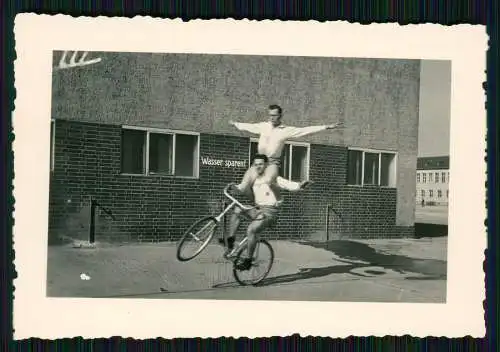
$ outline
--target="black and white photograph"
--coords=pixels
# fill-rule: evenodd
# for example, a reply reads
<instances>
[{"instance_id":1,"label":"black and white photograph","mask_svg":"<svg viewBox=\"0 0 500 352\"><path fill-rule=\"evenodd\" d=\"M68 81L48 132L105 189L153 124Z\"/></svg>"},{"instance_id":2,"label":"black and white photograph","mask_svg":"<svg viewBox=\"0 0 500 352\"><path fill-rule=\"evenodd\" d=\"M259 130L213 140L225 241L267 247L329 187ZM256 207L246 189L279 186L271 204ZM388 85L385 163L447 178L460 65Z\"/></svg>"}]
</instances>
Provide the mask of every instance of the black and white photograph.
<instances>
[{"instance_id":1,"label":"black and white photograph","mask_svg":"<svg viewBox=\"0 0 500 352\"><path fill-rule=\"evenodd\" d=\"M35 100L44 100L40 134L43 144L18 147L33 149L40 169L27 176L28 181L42 172L46 186L30 196L46 192L37 203L45 202L38 232L46 234L37 243L44 243L45 262L38 262L45 299L82 299L126 306L135 302L153 307L208 302L230 302L236 309L244 303L277 303L285 309L287 304L392 304L392 309L440 309L459 301L449 278L457 279L450 253L460 227L458 221L450 228L450 221L463 215L449 211L458 203L466 209L482 203L485 179L464 175L463 157L457 144L464 124L456 118L453 57L442 55L362 55L278 52L200 51L153 49L105 45L105 38L95 47L84 44L44 46L45 92ZM471 256L480 256L485 232L468 233L479 242L470 246ZM479 198L470 198L452 185L466 179ZM470 141L480 141L474 148L480 152L482 128L472 127ZM284 48L283 31L273 30L276 48ZM263 32L253 33L249 26L247 36L258 44ZM470 222L481 231L482 212ZM196 33L209 29L201 24ZM484 277L477 277L474 282L484 283ZM180 31L178 22L170 30ZM28 106L18 114L27 114Z\"/></svg>"},{"instance_id":2,"label":"black and white photograph","mask_svg":"<svg viewBox=\"0 0 500 352\"><path fill-rule=\"evenodd\" d=\"M390 302L446 302L446 233L448 193L444 190L449 178L447 159L419 158L419 134L425 145L439 137L442 143L432 143L438 155L448 155L451 79L451 61L271 56L55 51L52 78L52 118L49 208L47 295L53 297L112 297L300 300ZM433 121L419 128L419 119Z\"/></svg>"}]
</instances>

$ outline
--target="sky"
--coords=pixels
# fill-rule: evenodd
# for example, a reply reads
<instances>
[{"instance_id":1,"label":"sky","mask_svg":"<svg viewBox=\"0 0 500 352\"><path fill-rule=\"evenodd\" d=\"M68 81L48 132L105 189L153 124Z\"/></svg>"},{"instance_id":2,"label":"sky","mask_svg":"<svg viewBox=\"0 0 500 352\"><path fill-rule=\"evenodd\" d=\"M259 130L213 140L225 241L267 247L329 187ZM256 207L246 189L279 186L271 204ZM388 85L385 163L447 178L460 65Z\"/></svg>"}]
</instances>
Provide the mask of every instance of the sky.
<instances>
[{"instance_id":1,"label":"sky","mask_svg":"<svg viewBox=\"0 0 500 352\"><path fill-rule=\"evenodd\" d=\"M450 127L451 71L451 61L439 60L422 60L421 69L420 94L419 125L418 152L418 157L433 156L440 156L449 155L450 151Z\"/></svg>"}]
</instances>

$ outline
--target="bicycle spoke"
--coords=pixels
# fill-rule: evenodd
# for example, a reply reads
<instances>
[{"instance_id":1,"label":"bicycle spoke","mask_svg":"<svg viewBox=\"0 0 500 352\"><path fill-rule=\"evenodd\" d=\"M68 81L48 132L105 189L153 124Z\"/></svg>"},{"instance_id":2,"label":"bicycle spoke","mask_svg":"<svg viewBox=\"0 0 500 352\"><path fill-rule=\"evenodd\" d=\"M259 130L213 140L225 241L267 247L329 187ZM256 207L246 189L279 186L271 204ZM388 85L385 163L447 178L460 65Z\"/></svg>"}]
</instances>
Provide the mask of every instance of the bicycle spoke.
<instances>
[{"instance_id":1,"label":"bicycle spoke","mask_svg":"<svg viewBox=\"0 0 500 352\"><path fill-rule=\"evenodd\" d=\"M201 241L195 234L191 233L190 234L197 242L201 242Z\"/></svg>"}]
</instances>

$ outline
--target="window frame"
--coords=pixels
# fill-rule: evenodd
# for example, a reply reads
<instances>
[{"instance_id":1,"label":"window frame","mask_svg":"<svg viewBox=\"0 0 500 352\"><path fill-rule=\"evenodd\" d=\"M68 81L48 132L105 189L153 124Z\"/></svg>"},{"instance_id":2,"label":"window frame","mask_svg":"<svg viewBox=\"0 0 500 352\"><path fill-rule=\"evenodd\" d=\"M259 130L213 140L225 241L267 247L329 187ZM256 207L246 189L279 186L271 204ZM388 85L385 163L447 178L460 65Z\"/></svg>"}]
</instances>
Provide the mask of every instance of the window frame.
<instances>
[{"instance_id":1,"label":"window frame","mask_svg":"<svg viewBox=\"0 0 500 352\"><path fill-rule=\"evenodd\" d=\"M125 130L142 131L146 133L145 141L146 157L144 163L145 163L144 168L145 169L143 173L126 173L122 172L122 160L120 160L120 175L127 176L152 177L165 177L191 179L199 179L200 171L200 133L189 131L168 129L149 127L122 125L121 127L121 131ZM151 173L149 169L150 149L150 134L153 133L155 134L172 135L172 143L173 145L172 150L172 174L156 173ZM195 162L195 171L193 176L185 176L175 175L176 153L176 136L177 134L185 135L196 136L197 140ZM122 143L119 147L122 148Z\"/></svg>"},{"instance_id":2,"label":"window frame","mask_svg":"<svg viewBox=\"0 0 500 352\"><path fill-rule=\"evenodd\" d=\"M289 149L289 156L288 165L289 173L288 180L291 180L292 173L291 172L292 164L293 146L299 146L307 148L307 161L306 180L309 180L310 174L310 143L293 141L286 141L282 153L284 153L287 146ZM258 145L259 138L251 137L249 140L249 148L248 155L249 165L252 165L251 155L252 143L257 143ZM281 164L281 168L285 167Z\"/></svg>"},{"instance_id":3,"label":"window frame","mask_svg":"<svg viewBox=\"0 0 500 352\"><path fill-rule=\"evenodd\" d=\"M361 168L362 172L361 179L361 184L349 184L346 179L347 186L354 187L365 187L367 186L384 188L393 189L397 188L398 184L397 172L398 158L398 151L385 150L366 148L353 147L349 147L347 151L357 151L362 152L362 163ZM365 162L365 153L374 153L378 154L378 184L364 184ZM382 167L381 163L382 159L382 154L390 154L394 156L394 161L395 165L393 175L395 181L393 186L389 185L385 186L381 185L381 173ZM348 159L347 161L347 169L349 168Z\"/></svg>"}]
</instances>

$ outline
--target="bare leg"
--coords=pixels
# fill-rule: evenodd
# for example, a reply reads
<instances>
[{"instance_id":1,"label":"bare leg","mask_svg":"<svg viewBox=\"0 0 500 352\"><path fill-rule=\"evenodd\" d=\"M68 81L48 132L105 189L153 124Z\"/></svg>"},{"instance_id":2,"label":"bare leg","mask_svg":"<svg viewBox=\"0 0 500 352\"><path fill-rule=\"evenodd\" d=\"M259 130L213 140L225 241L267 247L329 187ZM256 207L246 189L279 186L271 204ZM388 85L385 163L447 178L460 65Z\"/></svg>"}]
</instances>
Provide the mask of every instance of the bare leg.
<instances>
[{"instance_id":1,"label":"bare leg","mask_svg":"<svg viewBox=\"0 0 500 352\"><path fill-rule=\"evenodd\" d=\"M231 250L234 248L235 238L236 233L240 224L240 219L241 209L239 208L234 208L234 209L231 215L229 223L229 233L227 237L227 241L228 249ZM223 238L221 238L218 242L224 245L225 245Z\"/></svg>"},{"instance_id":2,"label":"bare leg","mask_svg":"<svg viewBox=\"0 0 500 352\"><path fill-rule=\"evenodd\" d=\"M269 164L266 168L264 172L264 176L266 180L270 186L278 200L281 199L281 190L278 184L278 178L282 179L279 175L279 168L277 165L273 164Z\"/></svg>"},{"instance_id":3,"label":"bare leg","mask_svg":"<svg viewBox=\"0 0 500 352\"><path fill-rule=\"evenodd\" d=\"M258 235L268 227L268 223L267 219L263 218L263 219L254 220L249 226L247 232L248 243L247 246L247 258L252 259L257 243L258 239Z\"/></svg>"},{"instance_id":4,"label":"bare leg","mask_svg":"<svg viewBox=\"0 0 500 352\"><path fill-rule=\"evenodd\" d=\"M265 174L264 174L267 180L270 184L275 184L276 182L276 180L279 175L279 168L277 165L273 164L269 164L266 168L265 170Z\"/></svg>"},{"instance_id":5,"label":"bare leg","mask_svg":"<svg viewBox=\"0 0 500 352\"><path fill-rule=\"evenodd\" d=\"M255 179L257 178L256 172L253 166L246 171L244 175L241 184L240 182L239 188L245 192L247 192L252 189L251 188Z\"/></svg>"},{"instance_id":6,"label":"bare leg","mask_svg":"<svg viewBox=\"0 0 500 352\"><path fill-rule=\"evenodd\" d=\"M238 264L237 267L240 270L249 270L251 267L255 250L257 245L258 239L258 234L267 228L269 223L267 219L262 219L254 220L249 226L247 232L247 257L243 259L243 261Z\"/></svg>"},{"instance_id":7,"label":"bare leg","mask_svg":"<svg viewBox=\"0 0 500 352\"><path fill-rule=\"evenodd\" d=\"M229 231L228 238L235 238L236 233L238 228L240 224L240 217L241 211L239 208L235 208L232 214L231 215L229 227Z\"/></svg>"}]
</instances>

